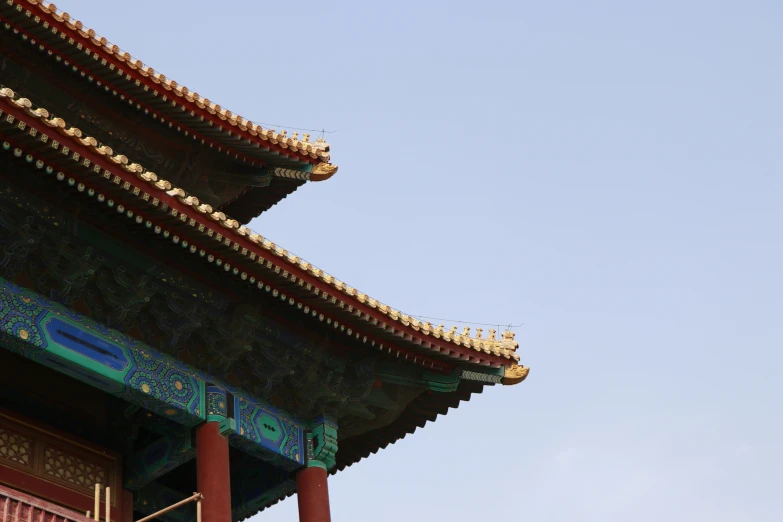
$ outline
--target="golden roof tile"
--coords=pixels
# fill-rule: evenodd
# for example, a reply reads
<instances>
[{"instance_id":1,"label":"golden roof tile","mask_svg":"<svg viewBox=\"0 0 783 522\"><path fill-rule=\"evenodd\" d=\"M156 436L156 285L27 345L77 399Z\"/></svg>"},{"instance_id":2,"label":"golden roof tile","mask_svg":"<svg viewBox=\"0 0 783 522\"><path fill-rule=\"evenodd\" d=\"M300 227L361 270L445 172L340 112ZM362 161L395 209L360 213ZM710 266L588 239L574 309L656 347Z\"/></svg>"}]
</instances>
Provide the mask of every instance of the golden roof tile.
<instances>
[{"instance_id":1,"label":"golden roof tile","mask_svg":"<svg viewBox=\"0 0 783 522\"><path fill-rule=\"evenodd\" d=\"M142 190L159 190L176 199L185 207L204 214L223 228L222 234L217 230L204 230L209 237L217 233L217 238L238 252L240 245L232 240L231 236L246 238L263 249L275 254L291 265L316 278L320 284L311 287L309 282L306 288L322 298L345 307L345 300L354 300L358 304L366 305L382 314L389 321L380 323L380 329L400 330L409 326L425 342L429 337L467 348L478 355L482 353L495 355L508 361L504 366L505 376L502 383L513 384L523 381L527 374L527 368L519 366L518 343L513 332L507 330L497 339L495 330L489 330L488 338L483 338L483 329L477 329L475 337L471 337L470 328L465 326L460 334L457 326L453 326L447 331L442 324L435 328L428 322L423 322L388 306L347 285L333 276L292 254L220 212L212 212L208 205L202 205L197 198L161 179L154 173L135 163L128 164L127 157L115 154L110 148L99 146L96 138L83 136L80 129L68 126L61 118L50 119L48 111L42 108L33 109L31 100L17 96L11 89L1 88L0 100L22 110L29 115L65 137L102 156L106 156L125 171L133 174L148 186ZM281 267L259 256L258 261L280 273ZM357 309L358 316L377 326L378 321ZM141 191L137 188L132 191L138 197L142 197ZM188 219L183 212L180 220L184 222ZM178 216L177 210L172 210L171 216ZM296 280L297 276L290 274L291 280ZM248 255L247 249L243 249L241 253ZM120 179L115 177L115 183L120 183ZM256 254L252 252L251 259L255 259ZM195 220L191 219L191 226L195 225ZM224 268L228 271L230 266L226 264ZM130 185L126 183L126 190L130 189ZM190 251L196 251L193 245Z\"/></svg>"},{"instance_id":2,"label":"golden roof tile","mask_svg":"<svg viewBox=\"0 0 783 522\"><path fill-rule=\"evenodd\" d=\"M310 179L315 182L327 179L336 173L337 166L330 164L330 145L320 137L311 143L309 134L304 134L301 140L296 132L289 137L287 130L266 129L250 120L228 110L158 72L116 45L111 43L104 37L97 35L95 30L85 27L81 21L73 19L69 13L59 10L54 3L43 0L4 0L9 6L15 6L19 12L27 9L26 13L40 23L48 24L46 18L64 24L84 39L84 43L113 56L118 60L162 88L165 92L195 104L199 108L237 128L263 140L279 146L315 160ZM83 43L74 41L73 43L81 50ZM89 48L84 51L90 55Z\"/></svg>"}]
</instances>

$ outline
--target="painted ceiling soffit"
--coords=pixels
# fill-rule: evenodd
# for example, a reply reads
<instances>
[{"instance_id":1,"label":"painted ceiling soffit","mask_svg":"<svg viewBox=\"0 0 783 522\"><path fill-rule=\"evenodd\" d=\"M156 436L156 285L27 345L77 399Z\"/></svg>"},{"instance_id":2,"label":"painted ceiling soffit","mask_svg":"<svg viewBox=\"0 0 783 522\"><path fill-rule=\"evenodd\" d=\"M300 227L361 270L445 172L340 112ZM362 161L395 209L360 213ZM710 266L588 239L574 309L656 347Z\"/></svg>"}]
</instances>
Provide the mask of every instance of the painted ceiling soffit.
<instances>
[{"instance_id":1,"label":"painted ceiling soffit","mask_svg":"<svg viewBox=\"0 0 783 522\"><path fill-rule=\"evenodd\" d=\"M46 108L34 108L31 101L7 89L0 89L4 123L23 133L24 139L47 151L46 156L69 171L68 184L89 195L96 194L95 187L118 195L126 205L118 204L98 193L95 201L103 202L156 233L178 244L244 282L251 284L346 334L414 364L420 364L434 368L437 360L504 369L503 384L515 384L527 377L527 368L518 365L517 343L512 332L506 330L499 337L494 329L484 339L479 328L474 337L466 326L460 334L456 325L446 330L443 325L435 327L390 307L344 283L244 226L165 180L105 146L59 118L51 118ZM40 158L34 164L47 172L55 169ZM62 181L67 176L61 171L55 176ZM150 213L156 224L139 212ZM193 244L194 237L202 246ZM35 158L28 154L31 164Z\"/></svg>"},{"instance_id":2,"label":"painted ceiling soffit","mask_svg":"<svg viewBox=\"0 0 783 522\"><path fill-rule=\"evenodd\" d=\"M337 170L337 166L330 164L330 145L320 138L311 143L309 134L300 135L294 131L289 137L288 132L265 128L212 102L154 70L96 33L93 29L85 28L81 22L72 18L68 13L59 11L53 3L37 0L1 0L7 5L69 44L77 51L104 67L107 77L119 77L148 93L174 108L179 107L181 115L197 116L222 132L225 138L254 144L286 157L313 165L309 181L320 181L330 178ZM228 154L240 156L231 147L225 145L217 147ZM40 50L48 50L50 54L57 54L57 49L48 49L39 41ZM122 99L134 104L134 97L122 95ZM197 140L198 134L185 132ZM158 119L165 123L164 118Z\"/></svg>"}]
</instances>

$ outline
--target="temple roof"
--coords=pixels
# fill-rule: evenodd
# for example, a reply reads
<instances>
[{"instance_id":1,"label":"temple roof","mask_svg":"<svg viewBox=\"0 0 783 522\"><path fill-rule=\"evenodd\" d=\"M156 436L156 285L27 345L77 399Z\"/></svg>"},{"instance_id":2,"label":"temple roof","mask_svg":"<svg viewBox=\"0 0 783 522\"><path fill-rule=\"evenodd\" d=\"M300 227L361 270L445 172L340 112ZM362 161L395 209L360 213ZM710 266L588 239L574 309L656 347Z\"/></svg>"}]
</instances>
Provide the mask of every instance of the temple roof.
<instances>
[{"instance_id":1,"label":"temple roof","mask_svg":"<svg viewBox=\"0 0 783 522\"><path fill-rule=\"evenodd\" d=\"M59 118L51 118L48 111L4 87L0 92L0 106L12 122L17 119L17 128L33 138L35 147L62 152L56 158L82 192L87 187L105 191L92 201L106 201L110 195L125 204L137 223L189 249L192 254L198 254L194 261L215 264L227 276L236 277L292 306L377 349L436 370L467 364L501 371L495 383L516 384L527 376L527 368L519 365L518 344L508 330L499 336L493 329L485 339L480 330L472 337L469 328L434 326L393 308L354 288L260 235L226 215L118 153ZM58 172L57 179L65 179L66 173ZM120 203L115 209L123 212L126 208Z\"/></svg>"},{"instance_id":2,"label":"temple roof","mask_svg":"<svg viewBox=\"0 0 783 522\"><path fill-rule=\"evenodd\" d=\"M330 163L330 145L320 138L311 141L308 134L265 128L227 109L156 71L66 13L58 10L55 4L39 0L5 0L1 9L14 14L5 25L26 39L97 86L103 85L122 101L136 107L149 117L150 125L162 123L181 131L185 136L253 166L266 166L275 169L274 178L281 178L270 187L258 188L251 186L236 199L222 208L235 214L237 219L246 222L281 200L306 181L320 181L330 178L337 170L337 166Z\"/></svg>"}]
</instances>

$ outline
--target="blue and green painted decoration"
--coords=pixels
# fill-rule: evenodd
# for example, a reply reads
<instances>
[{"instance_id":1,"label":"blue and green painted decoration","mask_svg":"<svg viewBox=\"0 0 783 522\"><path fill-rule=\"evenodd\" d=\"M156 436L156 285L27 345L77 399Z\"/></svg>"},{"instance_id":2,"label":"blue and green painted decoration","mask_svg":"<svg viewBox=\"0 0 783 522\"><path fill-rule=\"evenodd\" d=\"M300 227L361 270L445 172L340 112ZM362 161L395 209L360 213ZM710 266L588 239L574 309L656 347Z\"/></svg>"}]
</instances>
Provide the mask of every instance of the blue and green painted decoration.
<instances>
[{"instance_id":1,"label":"blue and green painted decoration","mask_svg":"<svg viewBox=\"0 0 783 522\"><path fill-rule=\"evenodd\" d=\"M336 454L338 449L337 426L336 420L329 416L325 415L318 417L311 422L309 431L307 434L307 448L308 454L307 467L320 467L328 470L334 466L336 462Z\"/></svg>"},{"instance_id":2,"label":"blue and green painted decoration","mask_svg":"<svg viewBox=\"0 0 783 522\"><path fill-rule=\"evenodd\" d=\"M29 291L2 280L0 284L0 333L5 337L3 346L19 354L186 426L193 426L203 421L204 403L204 381L177 360L160 353L117 331L113 330Z\"/></svg>"},{"instance_id":3,"label":"blue and green painted decoration","mask_svg":"<svg viewBox=\"0 0 783 522\"><path fill-rule=\"evenodd\" d=\"M26 289L0 278L0 345L5 348L188 427L194 426L207 420L220 422L233 445L286 469L294 469L305 464L305 424L285 412L199 371L130 337ZM229 418L228 400L233 400L233 417Z\"/></svg>"}]
</instances>

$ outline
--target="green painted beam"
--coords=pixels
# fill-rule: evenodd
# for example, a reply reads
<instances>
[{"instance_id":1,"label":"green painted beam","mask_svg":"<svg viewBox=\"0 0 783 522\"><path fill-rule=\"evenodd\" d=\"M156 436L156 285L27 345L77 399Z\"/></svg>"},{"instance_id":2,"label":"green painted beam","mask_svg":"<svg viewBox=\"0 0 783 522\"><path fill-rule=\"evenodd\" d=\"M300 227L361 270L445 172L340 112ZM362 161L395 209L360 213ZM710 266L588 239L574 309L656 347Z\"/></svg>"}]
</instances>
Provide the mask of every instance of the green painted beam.
<instances>
[{"instance_id":1,"label":"green painted beam","mask_svg":"<svg viewBox=\"0 0 783 522\"><path fill-rule=\"evenodd\" d=\"M405 386L416 387L425 387L433 391L440 392L451 392L456 390L459 385L461 374L460 370L455 370L449 374L434 372L411 365L398 364L385 362L380 362L376 368L377 374L381 381Z\"/></svg>"},{"instance_id":2,"label":"green painted beam","mask_svg":"<svg viewBox=\"0 0 783 522\"><path fill-rule=\"evenodd\" d=\"M204 381L195 375L186 365L119 332L108 328L36 293L0 279L0 334L3 347L148 410L187 426L193 426L204 421Z\"/></svg>"},{"instance_id":3,"label":"green painted beam","mask_svg":"<svg viewBox=\"0 0 783 522\"><path fill-rule=\"evenodd\" d=\"M296 469L305 463L304 424L283 411L238 389L225 385L216 378L156 350L145 344L26 289L0 278L0 346L120 398L190 428L208 419L221 422L223 432L229 435L232 445L288 470ZM220 407L220 400L213 401L207 412L207 381L225 400L224 407Z\"/></svg>"},{"instance_id":4,"label":"green painted beam","mask_svg":"<svg viewBox=\"0 0 783 522\"><path fill-rule=\"evenodd\" d=\"M324 415L316 418L310 424L310 429L307 435L307 446L308 452L307 467L320 467L328 470L336 464L336 455L338 448L337 421L329 416Z\"/></svg>"}]
</instances>

